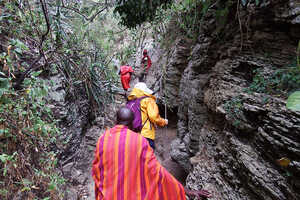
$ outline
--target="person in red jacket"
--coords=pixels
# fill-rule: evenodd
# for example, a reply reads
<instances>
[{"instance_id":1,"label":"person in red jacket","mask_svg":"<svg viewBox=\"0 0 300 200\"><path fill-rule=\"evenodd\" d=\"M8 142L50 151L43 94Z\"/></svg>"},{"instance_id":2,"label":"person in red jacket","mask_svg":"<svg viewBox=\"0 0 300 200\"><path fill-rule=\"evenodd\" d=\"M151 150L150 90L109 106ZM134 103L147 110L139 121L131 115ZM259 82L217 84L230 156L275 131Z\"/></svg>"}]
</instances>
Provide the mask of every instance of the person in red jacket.
<instances>
[{"instance_id":1,"label":"person in red jacket","mask_svg":"<svg viewBox=\"0 0 300 200\"><path fill-rule=\"evenodd\" d=\"M146 72L148 72L152 64L151 60L148 54L147 55L147 51L145 48L143 52L143 57L141 62L143 67L146 68Z\"/></svg>"},{"instance_id":2,"label":"person in red jacket","mask_svg":"<svg viewBox=\"0 0 300 200\"><path fill-rule=\"evenodd\" d=\"M122 65L120 68L119 74L121 75L121 82L124 90L126 91L130 88L130 84L131 76L133 72L133 70L131 66L127 65Z\"/></svg>"},{"instance_id":3,"label":"person in red jacket","mask_svg":"<svg viewBox=\"0 0 300 200\"><path fill-rule=\"evenodd\" d=\"M141 81L144 81L144 76L147 75L148 72L152 64L151 60L148 54L147 55L147 50L145 49L144 48L143 55L141 62L141 73L140 77Z\"/></svg>"}]
</instances>

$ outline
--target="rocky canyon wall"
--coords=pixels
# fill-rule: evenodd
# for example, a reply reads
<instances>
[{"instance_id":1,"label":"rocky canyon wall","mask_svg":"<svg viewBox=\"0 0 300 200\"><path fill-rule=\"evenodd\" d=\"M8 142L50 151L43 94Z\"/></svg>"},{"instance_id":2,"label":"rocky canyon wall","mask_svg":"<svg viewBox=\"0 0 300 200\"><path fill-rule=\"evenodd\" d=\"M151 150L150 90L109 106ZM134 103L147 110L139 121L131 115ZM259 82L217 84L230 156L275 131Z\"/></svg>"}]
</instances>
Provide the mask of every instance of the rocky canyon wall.
<instances>
[{"instance_id":1,"label":"rocky canyon wall","mask_svg":"<svg viewBox=\"0 0 300 200\"><path fill-rule=\"evenodd\" d=\"M289 1L264 1L258 6L251 2L244 8L239 10L239 19L235 15L229 16L221 38L216 37L217 22L213 14L216 10L213 6L204 17L202 28L196 42L192 46L189 41L181 37L177 39L167 53L165 88L170 107L178 108L177 139L172 142L172 157L188 171L189 175L186 181L187 186L193 189L205 188L213 192L213 199L226 199L230 200L251 199L268 199L273 200L300 199L300 113L288 110L285 107L287 92L291 89L282 85L282 91L273 92L273 82L274 74L278 73L280 77L287 72L279 71L295 61L297 44L300 38L300 6L298 1ZM282 158L287 158L292 162L286 167L281 166L278 161Z\"/></svg>"}]
</instances>

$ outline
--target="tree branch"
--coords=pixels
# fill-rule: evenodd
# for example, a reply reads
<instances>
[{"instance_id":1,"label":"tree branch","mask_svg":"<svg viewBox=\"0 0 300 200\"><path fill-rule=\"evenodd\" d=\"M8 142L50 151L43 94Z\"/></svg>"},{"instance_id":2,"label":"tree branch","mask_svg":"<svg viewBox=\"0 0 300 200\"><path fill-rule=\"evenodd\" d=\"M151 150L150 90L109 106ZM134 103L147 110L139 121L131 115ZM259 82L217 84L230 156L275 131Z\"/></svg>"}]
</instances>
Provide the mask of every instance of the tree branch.
<instances>
[{"instance_id":1,"label":"tree branch","mask_svg":"<svg viewBox=\"0 0 300 200\"><path fill-rule=\"evenodd\" d=\"M92 17L90 17L89 21L92 22L93 22L93 21L96 17L98 15L102 12L108 8L106 7L105 6L102 10L98 10L97 14L96 12Z\"/></svg>"},{"instance_id":2,"label":"tree branch","mask_svg":"<svg viewBox=\"0 0 300 200\"><path fill-rule=\"evenodd\" d=\"M87 21L93 22L94 19L102 12L107 9L107 6L102 9L97 11L93 16L89 17L88 17L80 12L78 9L67 7L63 5L63 6L60 7L62 8L73 11L74 12L80 15L81 16Z\"/></svg>"},{"instance_id":3,"label":"tree branch","mask_svg":"<svg viewBox=\"0 0 300 200\"><path fill-rule=\"evenodd\" d=\"M39 68L44 65L39 65L35 66L43 56L46 61L46 59L44 56L43 50L42 49L43 43L50 30L50 26L47 9L45 4L44 0L40 0L40 1L42 8L45 20L46 20L47 28L46 32L43 34L42 35L39 47L39 56L35 59L27 70L23 73L20 76L17 80L15 85L14 86L15 89L18 90L22 88L21 85L29 73L33 70L33 71L39 69Z\"/></svg>"},{"instance_id":4,"label":"tree branch","mask_svg":"<svg viewBox=\"0 0 300 200\"><path fill-rule=\"evenodd\" d=\"M44 0L40 0L40 4L41 3L44 16L45 20L46 20L47 28L46 32L42 35L40 46L40 50L42 50L41 48L43 44L43 42L48 34L50 30L50 25L49 21L48 14L47 10L46 5L44 2Z\"/></svg>"}]
</instances>

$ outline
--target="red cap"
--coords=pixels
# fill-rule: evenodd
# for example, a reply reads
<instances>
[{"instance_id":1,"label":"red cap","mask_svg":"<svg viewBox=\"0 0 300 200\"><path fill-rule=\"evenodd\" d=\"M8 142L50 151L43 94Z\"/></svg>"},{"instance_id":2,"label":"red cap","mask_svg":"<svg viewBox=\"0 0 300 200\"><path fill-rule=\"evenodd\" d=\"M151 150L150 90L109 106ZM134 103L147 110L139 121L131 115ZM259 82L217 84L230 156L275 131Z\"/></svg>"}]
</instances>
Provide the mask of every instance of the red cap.
<instances>
[{"instance_id":1,"label":"red cap","mask_svg":"<svg viewBox=\"0 0 300 200\"><path fill-rule=\"evenodd\" d=\"M147 54L147 50L145 49L144 48L143 54Z\"/></svg>"}]
</instances>

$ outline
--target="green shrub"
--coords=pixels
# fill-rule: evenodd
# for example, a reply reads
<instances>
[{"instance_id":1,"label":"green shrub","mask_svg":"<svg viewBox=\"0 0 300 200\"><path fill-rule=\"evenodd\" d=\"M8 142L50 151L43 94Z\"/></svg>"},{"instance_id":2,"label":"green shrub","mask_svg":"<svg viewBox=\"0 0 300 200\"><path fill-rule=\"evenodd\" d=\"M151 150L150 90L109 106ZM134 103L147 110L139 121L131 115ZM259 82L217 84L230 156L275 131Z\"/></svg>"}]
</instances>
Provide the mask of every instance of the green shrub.
<instances>
[{"instance_id":1,"label":"green shrub","mask_svg":"<svg viewBox=\"0 0 300 200\"><path fill-rule=\"evenodd\" d=\"M288 65L282 68L278 69L274 69L273 73L269 75L265 74L262 69L258 69L254 70L255 77L254 75L253 81L250 85L246 90L246 91L251 92L266 93L267 94L280 96L287 97L288 93L292 91L299 89L300 83L300 71L297 66L296 60L295 60Z\"/></svg>"},{"instance_id":2,"label":"green shrub","mask_svg":"<svg viewBox=\"0 0 300 200\"><path fill-rule=\"evenodd\" d=\"M16 91L13 89L11 79L7 77L1 78L0 91L0 170L0 193L1 199L12 199L16 193L21 192L23 197L49 197L52 199L61 199L62 196L59 191L59 187L64 183L64 179L55 171L57 161L56 154L50 150L52 143L56 138L59 133L56 123L52 116L51 110L47 106L47 97L49 86L48 82L37 77L42 71L32 73L30 78L25 79L24 84L24 90Z\"/></svg>"},{"instance_id":3,"label":"green shrub","mask_svg":"<svg viewBox=\"0 0 300 200\"><path fill-rule=\"evenodd\" d=\"M227 115L228 115L229 119L233 121L233 126L237 127L239 126L241 122L240 120L242 117L243 113L242 109L243 103L241 98L237 96L238 97L234 97L229 100L225 102L224 107L225 110Z\"/></svg>"}]
</instances>

